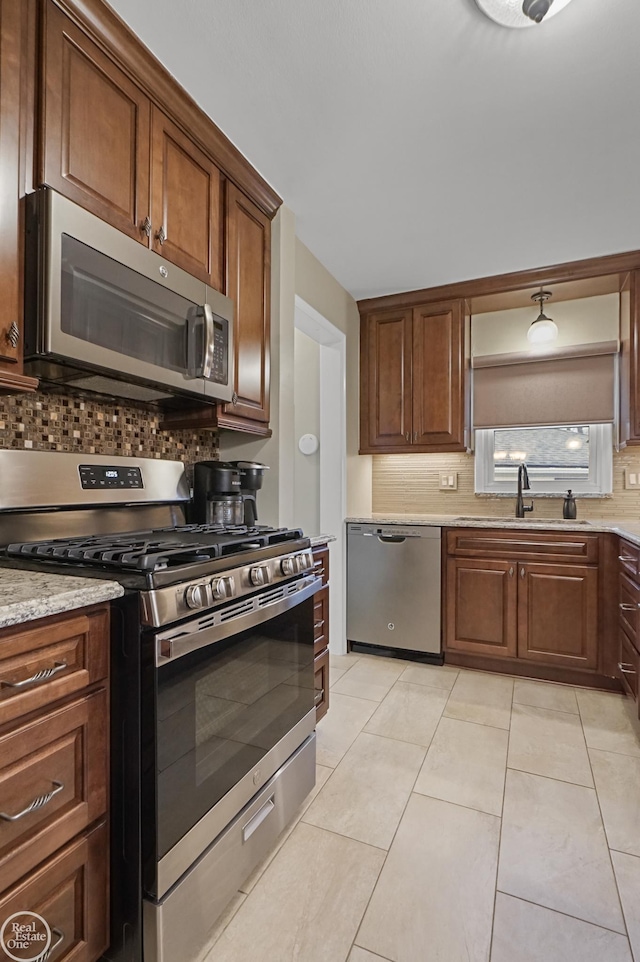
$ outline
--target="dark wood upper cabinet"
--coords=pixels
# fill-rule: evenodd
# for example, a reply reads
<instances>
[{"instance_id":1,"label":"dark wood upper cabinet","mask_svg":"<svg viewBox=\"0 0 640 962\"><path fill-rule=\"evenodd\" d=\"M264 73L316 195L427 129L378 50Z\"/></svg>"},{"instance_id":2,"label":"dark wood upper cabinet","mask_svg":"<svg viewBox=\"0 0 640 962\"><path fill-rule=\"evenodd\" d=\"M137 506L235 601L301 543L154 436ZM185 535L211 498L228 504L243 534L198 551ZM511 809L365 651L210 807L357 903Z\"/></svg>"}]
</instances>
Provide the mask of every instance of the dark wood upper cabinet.
<instances>
[{"instance_id":1,"label":"dark wood upper cabinet","mask_svg":"<svg viewBox=\"0 0 640 962\"><path fill-rule=\"evenodd\" d=\"M361 323L361 423L360 453L441 452L466 450L466 360L467 338L463 301L430 304L409 310L382 311L363 316Z\"/></svg>"},{"instance_id":2,"label":"dark wood upper cabinet","mask_svg":"<svg viewBox=\"0 0 640 962\"><path fill-rule=\"evenodd\" d=\"M98 46L51 2L45 5L44 86L41 181L144 244L150 243L144 226L150 217L149 170L150 103L148 98Z\"/></svg>"},{"instance_id":3,"label":"dark wood upper cabinet","mask_svg":"<svg viewBox=\"0 0 640 962\"><path fill-rule=\"evenodd\" d=\"M151 246L154 250L191 274L198 277L218 290L222 289L222 260L221 173L214 163L167 117L155 107L152 113L152 176L151 180L152 214Z\"/></svg>"},{"instance_id":4,"label":"dark wood upper cabinet","mask_svg":"<svg viewBox=\"0 0 640 962\"><path fill-rule=\"evenodd\" d=\"M239 427L256 422L269 422L270 350L270 219L231 183L227 181L226 198L226 293L235 303L234 342L234 380L237 399L234 403L224 405L218 419L219 427Z\"/></svg>"},{"instance_id":5,"label":"dark wood upper cabinet","mask_svg":"<svg viewBox=\"0 0 640 962\"><path fill-rule=\"evenodd\" d=\"M361 443L363 448L405 448L411 439L411 346L412 318L409 310L374 314L365 319L361 326L361 367L363 378L361 408Z\"/></svg>"},{"instance_id":6,"label":"dark wood upper cabinet","mask_svg":"<svg viewBox=\"0 0 640 962\"><path fill-rule=\"evenodd\" d=\"M23 265L21 236L20 179L21 104L23 99L23 74L26 46L27 10L22 0L0 0L0 169L2 173L0 180L0 342L0 393L34 391L37 385L37 379L24 377L22 373L23 291L22 274Z\"/></svg>"},{"instance_id":7,"label":"dark wood upper cabinet","mask_svg":"<svg viewBox=\"0 0 640 962\"><path fill-rule=\"evenodd\" d=\"M417 446L450 450L464 450L465 446L464 321L461 301L451 303L433 304L413 310L413 443Z\"/></svg>"}]
</instances>

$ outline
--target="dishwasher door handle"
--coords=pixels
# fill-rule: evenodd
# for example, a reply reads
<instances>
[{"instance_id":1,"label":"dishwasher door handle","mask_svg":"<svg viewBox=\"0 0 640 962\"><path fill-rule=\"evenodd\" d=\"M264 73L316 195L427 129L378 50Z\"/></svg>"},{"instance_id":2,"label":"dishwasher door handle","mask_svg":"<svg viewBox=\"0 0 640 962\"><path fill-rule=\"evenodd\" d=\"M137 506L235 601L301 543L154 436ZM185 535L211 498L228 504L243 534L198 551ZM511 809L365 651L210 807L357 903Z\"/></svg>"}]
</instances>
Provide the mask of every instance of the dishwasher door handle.
<instances>
[{"instance_id":1,"label":"dishwasher door handle","mask_svg":"<svg viewBox=\"0 0 640 962\"><path fill-rule=\"evenodd\" d=\"M378 541L385 544L401 544L405 542L407 536L387 535L378 535Z\"/></svg>"}]
</instances>

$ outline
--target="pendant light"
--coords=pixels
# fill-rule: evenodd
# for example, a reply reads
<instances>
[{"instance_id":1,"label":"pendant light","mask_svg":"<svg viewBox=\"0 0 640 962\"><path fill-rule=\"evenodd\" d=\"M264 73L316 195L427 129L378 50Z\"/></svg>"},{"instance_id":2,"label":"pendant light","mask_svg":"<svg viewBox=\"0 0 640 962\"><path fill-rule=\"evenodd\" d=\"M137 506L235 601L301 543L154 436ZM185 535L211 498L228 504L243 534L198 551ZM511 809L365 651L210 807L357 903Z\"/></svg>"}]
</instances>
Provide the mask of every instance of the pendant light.
<instances>
[{"instance_id":1,"label":"pendant light","mask_svg":"<svg viewBox=\"0 0 640 962\"><path fill-rule=\"evenodd\" d=\"M530 343L534 345L538 345L548 343L556 339L558 335L558 329L556 323L550 318L545 315L543 309L545 302L551 298L551 292L541 289L540 291L532 295L531 299L539 302L540 308L539 316L531 323L527 333L527 338Z\"/></svg>"},{"instance_id":2,"label":"pendant light","mask_svg":"<svg viewBox=\"0 0 640 962\"><path fill-rule=\"evenodd\" d=\"M567 6L570 0L476 0L477 6L493 21L503 26L515 28L530 27L548 20L558 13Z\"/></svg>"}]
</instances>

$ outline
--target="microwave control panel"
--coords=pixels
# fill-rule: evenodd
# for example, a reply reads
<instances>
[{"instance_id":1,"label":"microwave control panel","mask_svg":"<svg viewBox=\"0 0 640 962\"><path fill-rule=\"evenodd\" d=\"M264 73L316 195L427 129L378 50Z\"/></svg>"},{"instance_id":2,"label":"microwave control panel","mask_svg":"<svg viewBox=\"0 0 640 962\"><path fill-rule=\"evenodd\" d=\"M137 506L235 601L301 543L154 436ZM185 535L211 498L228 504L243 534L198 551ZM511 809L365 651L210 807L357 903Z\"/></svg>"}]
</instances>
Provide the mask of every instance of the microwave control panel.
<instances>
[{"instance_id":1,"label":"microwave control panel","mask_svg":"<svg viewBox=\"0 0 640 962\"><path fill-rule=\"evenodd\" d=\"M82 488L86 490L115 488L120 489L140 489L144 487L140 467L123 467L95 465L79 465L79 473Z\"/></svg>"},{"instance_id":2,"label":"microwave control panel","mask_svg":"<svg viewBox=\"0 0 640 962\"><path fill-rule=\"evenodd\" d=\"M217 383L224 384L228 384L228 364L227 359L228 337L228 322L223 319L214 316L214 331L213 360L211 380Z\"/></svg>"}]
</instances>

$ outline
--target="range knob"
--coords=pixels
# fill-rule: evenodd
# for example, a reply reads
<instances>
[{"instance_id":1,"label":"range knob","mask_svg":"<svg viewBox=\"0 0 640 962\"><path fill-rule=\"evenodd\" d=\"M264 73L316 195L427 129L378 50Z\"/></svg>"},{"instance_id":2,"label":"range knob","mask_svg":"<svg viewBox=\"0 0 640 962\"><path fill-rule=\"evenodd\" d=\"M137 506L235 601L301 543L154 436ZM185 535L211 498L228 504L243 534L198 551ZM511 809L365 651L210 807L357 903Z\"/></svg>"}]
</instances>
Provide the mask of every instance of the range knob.
<instances>
[{"instance_id":1,"label":"range knob","mask_svg":"<svg viewBox=\"0 0 640 962\"><path fill-rule=\"evenodd\" d=\"M297 573L298 569L295 556L289 556L282 559L281 564L281 571L283 575L287 576L292 575Z\"/></svg>"},{"instance_id":2,"label":"range knob","mask_svg":"<svg viewBox=\"0 0 640 962\"><path fill-rule=\"evenodd\" d=\"M189 586L186 590L185 595L185 601L187 606L192 609L204 608L209 602L207 588L207 586L203 584Z\"/></svg>"},{"instance_id":3,"label":"range knob","mask_svg":"<svg viewBox=\"0 0 640 962\"><path fill-rule=\"evenodd\" d=\"M210 582L210 586L214 600L220 600L232 597L235 593L235 583L233 577L219 577L214 579Z\"/></svg>"},{"instance_id":4,"label":"range knob","mask_svg":"<svg viewBox=\"0 0 640 962\"><path fill-rule=\"evenodd\" d=\"M250 569L250 577L251 583L255 586L261 586L267 584L271 581L271 574L270 569L266 566L257 566Z\"/></svg>"}]
</instances>

